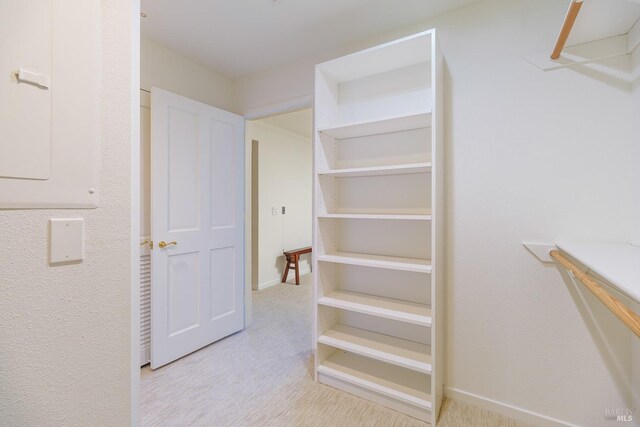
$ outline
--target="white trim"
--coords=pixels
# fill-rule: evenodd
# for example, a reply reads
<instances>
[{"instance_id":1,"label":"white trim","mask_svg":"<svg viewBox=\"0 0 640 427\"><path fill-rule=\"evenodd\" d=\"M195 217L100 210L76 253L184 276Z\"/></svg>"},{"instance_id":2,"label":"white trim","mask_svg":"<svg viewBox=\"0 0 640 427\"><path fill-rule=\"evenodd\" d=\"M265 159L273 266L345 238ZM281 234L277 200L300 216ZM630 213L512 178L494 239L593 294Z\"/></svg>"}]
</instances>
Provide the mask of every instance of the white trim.
<instances>
[{"instance_id":1,"label":"white trim","mask_svg":"<svg viewBox=\"0 0 640 427\"><path fill-rule=\"evenodd\" d=\"M140 94L140 106L150 109L151 107L151 95L149 91L142 89L141 88L139 92Z\"/></svg>"},{"instance_id":2,"label":"white trim","mask_svg":"<svg viewBox=\"0 0 640 427\"><path fill-rule=\"evenodd\" d=\"M131 353L130 367L131 383L131 397L130 422L131 426L139 426L141 422L140 359L140 279L139 275L140 265L140 131L140 31L140 0L132 0L130 14L131 36L131 82L130 90L131 96L130 115L131 131L130 138L130 192L130 259L130 298L131 302L130 313L130 319L131 333L130 337Z\"/></svg>"},{"instance_id":3,"label":"white trim","mask_svg":"<svg viewBox=\"0 0 640 427\"><path fill-rule=\"evenodd\" d=\"M262 291L263 290L274 286L281 283L281 279L273 279L273 280L265 282L258 284L258 291Z\"/></svg>"},{"instance_id":4,"label":"white trim","mask_svg":"<svg viewBox=\"0 0 640 427\"><path fill-rule=\"evenodd\" d=\"M275 115L296 111L308 108L313 108L313 94L305 96L264 106L250 109L245 112L244 116L246 120L253 120Z\"/></svg>"},{"instance_id":5,"label":"white trim","mask_svg":"<svg viewBox=\"0 0 640 427\"><path fill-rule=\"evenodd\" d=\"M511 418L538 426L564 426L577 427L577 425L525 409L484 397L465 391L450 387L445 387L445 396L448 398L500 414Z\"/></svg>"},{"instance_id":6,"label":"white trim","mask_svg":"<svg viewBox=\"0 0 640 427\"><path fill-rule=\"evenodd\" d=\"M256 121L252 126L259 126L264 127L273 131L279 132L296 139L311 143L312 139L312 135L308 137L297 133L283 127L261 121Z\"/></svg>"},{"instance_id":7,"label":"white trim","mask_svg":"<svg viewBox=\"0 0 640 427\"><path fill-rule=\"evenodd\" d=\"M257 290L260 291L276 285L282 283L281 278L277 278L266 282L260 283ZM311 271L310 267L308 267L304 268L300 267L300 273L299 271L300 276L311 273ZM289 279L291 278L291 274L292 272L290 271ZM286 283L289 284L291 283Z\"/></svg>"},{"instance_id":8,"label":"white trim","mask_svg":"<svg viewBox=\"0 0 640 427\"><path fill-rule=\"evenodd\" d=\"M245 203L244 220L245 250L244 256L245 264L245 291L244 317L245 329L252 325L252 292L253 288L252 279L253 257L252 259L253 244L253 231L252 218L253 214L252 191L252 156L253 152L252 139L252 123L245 118L244 123L244 133L245 145L244 154L245 158L244 173L244 199Z\"/></svg>"},{"instance_id":9,"label":"white trim","mask_svg":"<svg viewBox=\"0 0 640 427\"><path fill-rule=\"evenodd\" d=\"M140 367L150 363L150 346L145 346L139 350L140 363Z\"/></svg>"}]
</instances>

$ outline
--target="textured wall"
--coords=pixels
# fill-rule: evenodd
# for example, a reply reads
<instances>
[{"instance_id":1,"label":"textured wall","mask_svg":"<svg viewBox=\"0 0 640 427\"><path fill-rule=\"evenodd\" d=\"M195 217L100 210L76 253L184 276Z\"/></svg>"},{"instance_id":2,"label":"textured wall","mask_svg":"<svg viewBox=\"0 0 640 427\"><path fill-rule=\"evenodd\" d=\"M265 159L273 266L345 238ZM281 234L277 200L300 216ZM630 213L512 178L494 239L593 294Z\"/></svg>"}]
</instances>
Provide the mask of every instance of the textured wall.
<instances>
[{"instance_id":1,"label":"textured wall","mask_svg":"<svg viewBox=\"0 0 640 427\"><path fill-rule=\"evenodd\" d=\"M629 87L586 66L544 73L524 61L521 57L551 48L566 11L566 2L553 0L487 0L402 30L287 65L238 81L244 111L313 93L313 76L310 64L436 26L447 65L445 80L447 239L447 385L451 394L526 418L529 412L582 426L603 426L605 408L629 406L631 392L631 336L624 326L589 295L585 295L554 268L545 268L521 246L524 239L629 240L638 231L638 132ZM608 67L616 68L620 61L609 61Z\"/></svg>"},{"instance_id":2,"label":"textured wall","mask_svg":"<svg viewBox=\"0 0 640 427\"><path fill-rule=\"evenodd\" d=\"M131 416L130 367L130 200L130 166L131 2L124 0L102 0L101 4L102 36L102 51L100 205L96 210L32 210L0 211L0 425L7 426L102 426L129 425ZM47 265L48 237L48 218L85 217L85 261L77 265L51 267Z\"/></svg>"}]
</instances>

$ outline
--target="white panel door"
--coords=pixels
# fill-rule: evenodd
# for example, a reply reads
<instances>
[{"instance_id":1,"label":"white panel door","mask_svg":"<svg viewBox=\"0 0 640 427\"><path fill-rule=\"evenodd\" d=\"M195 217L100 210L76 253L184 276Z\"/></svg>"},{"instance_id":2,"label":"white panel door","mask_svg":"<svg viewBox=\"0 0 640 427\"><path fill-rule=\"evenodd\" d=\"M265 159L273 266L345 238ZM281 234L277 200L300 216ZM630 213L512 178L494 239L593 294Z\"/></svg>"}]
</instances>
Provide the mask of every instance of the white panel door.
<instances>
[{"instance_id":1,"label":"white panel door","mask_svg":"<svg viewBox=\"0 0 640 427\"><path fill-rule=\"evenodd\" d=\"M154 87L151 96L151 174L151 215L153 248L152 252L151 367L157 368L242 329L244 325L244 121L242 117Z\"/></svg>"}]
</instances>

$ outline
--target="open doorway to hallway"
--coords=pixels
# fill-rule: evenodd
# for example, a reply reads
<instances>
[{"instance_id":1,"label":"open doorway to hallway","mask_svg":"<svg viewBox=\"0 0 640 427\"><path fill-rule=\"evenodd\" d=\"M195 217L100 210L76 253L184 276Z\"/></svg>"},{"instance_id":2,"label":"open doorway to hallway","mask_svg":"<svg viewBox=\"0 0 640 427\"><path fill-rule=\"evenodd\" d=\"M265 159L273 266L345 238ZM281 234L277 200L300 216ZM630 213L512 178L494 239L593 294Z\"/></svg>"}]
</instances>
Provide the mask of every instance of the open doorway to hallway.
<instances>
[{"instance_id":1,"label":"open doorway to hallway","mask_svg":"<svg viewBox=\"0 0 640 427\"><path fill-rule=\"evenodd\" d=\"M310 273L311 265L312 213L312 109L305 109L247 122L246 130L247 138L251 138L251 284L253 290L260 291L283 282L295 284L298 277Z\"/></svg>"}]
</instances>

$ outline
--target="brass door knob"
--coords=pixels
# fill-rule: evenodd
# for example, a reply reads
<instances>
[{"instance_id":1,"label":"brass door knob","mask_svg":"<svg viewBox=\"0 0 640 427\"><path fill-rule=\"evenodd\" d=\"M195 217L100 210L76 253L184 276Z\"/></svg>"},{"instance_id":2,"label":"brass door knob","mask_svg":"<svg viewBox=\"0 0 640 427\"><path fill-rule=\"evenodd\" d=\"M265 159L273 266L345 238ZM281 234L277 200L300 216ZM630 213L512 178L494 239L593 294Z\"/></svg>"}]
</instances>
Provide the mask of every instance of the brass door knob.
<instances>
[{"instance_id":1,"label":"brass door knob","mask_svg":"<svg viewBox=\"0 0 640 427\"><path fill-rule=\"evenodd\" d=\"M168 243L164 241L160 241L158 245L160 248L164 248L168 246L175 245L177 245L177 243L176 241L170 242Z\"/></svg>"}]
</instances>

